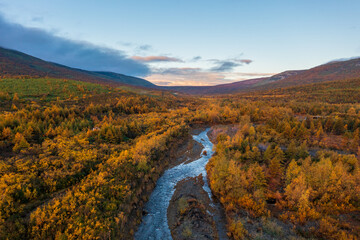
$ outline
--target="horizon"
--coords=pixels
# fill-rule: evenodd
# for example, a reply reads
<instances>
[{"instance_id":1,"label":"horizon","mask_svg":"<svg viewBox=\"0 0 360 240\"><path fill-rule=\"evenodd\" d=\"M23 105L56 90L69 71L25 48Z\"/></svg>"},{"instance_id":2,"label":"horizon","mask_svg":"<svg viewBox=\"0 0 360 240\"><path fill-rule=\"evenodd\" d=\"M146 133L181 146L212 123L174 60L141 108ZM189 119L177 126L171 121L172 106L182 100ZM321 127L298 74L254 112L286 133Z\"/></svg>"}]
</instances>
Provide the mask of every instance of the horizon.
<instances>
[{"instance_id":1,"label":"horizon","mask_svg":"<svg viewBox=\"0 0 360 240\"><path fill-rule=\"evenodd\" d=\"M230 1L227 5L215 2L206 4L202 1L194 3L189 2L152 4L145 1L133 3L113 1L109 4L62 1L51 3L44 1L36 1L28 2L23 0L15 2L0 0L0 31L3 36L0 40L0 46L19 51L47 61L92 71L108 71L143 78L159 86L198 86L222 84L269 76L285 71L307 69L323 64L342 59L350 59L360 55L360 45L358 41L360 33L358 24L360 17L355 11L360 8L360 3L355 1L326 1L326 6L320 2L303 1L299 3L289 3L285 1L268 2L258 5L241 1Z\"/></svg>"}]
</instances>

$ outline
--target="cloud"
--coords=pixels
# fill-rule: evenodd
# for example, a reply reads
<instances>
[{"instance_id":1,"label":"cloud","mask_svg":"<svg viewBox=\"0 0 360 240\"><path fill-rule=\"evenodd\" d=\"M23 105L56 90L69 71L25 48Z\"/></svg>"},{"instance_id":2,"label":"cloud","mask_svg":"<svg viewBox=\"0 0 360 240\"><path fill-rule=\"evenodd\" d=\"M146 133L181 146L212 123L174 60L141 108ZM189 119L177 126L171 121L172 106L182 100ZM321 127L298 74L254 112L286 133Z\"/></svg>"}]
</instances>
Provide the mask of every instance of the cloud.
<instances>
[{"instance_id":1,"label":"cloud","mask_svg":"<svg viewBox=\"0 0 360 240\"><path fill-rule=\"evenodd\" d=\"M198 61L202 59L202 57L200 56L196 56L194 57L193 57L191 61Z\"/></svg>"},{"instance_id":2,"label":"cloud","mask_svg":"<svg viewBox=\"0 0 360 240\"><path fill-rule=\"evenodd\" d=\"M235 82L247 80L259 78L270 77L278 73L254 73L236 72L232 72L230 73L226 73L226 79L230 79L234 81L232 82Z\"/></svg>"},{"instance_id":3,"label":"cloud","mask_svg":"<svg viewBox=\"0 0 360 240\"><path fill-rule=\"evenodd\" d=\"M173 82L159 79L157 76L155 81L154 79L153 82L153 83L159 86L172 86L173 84ZM155 76L152 75L148 78L151 78Z\"/></svg>"},{"instance_id":4,"label":"cloud","mask_svg":"<svg viewBox=\"0 0 360 240\"><path fill-rule=\"evenodd\" d=\"M211 59L207 61L213 62L217 65L213 67L209 70L216 72L229 72L233 71L236 67L242 66L245 64L247 65L253 62L252 60L248 59L229 59L223 60L215 59Z\"/></svg>"},{"instance_id":5,"label":"cloud","mask_svg":"<svg viewBox=\"0 0 360 240\"><path fill-rule=\"evenodd\" d=\"M142 51L148 51L152 49L152 46L147 44L143 45L138 46L138 49Z\"/></svg>"},{"instance_id":6,"label":"cloud","mask_svg":"<svg viewBox=\"0 0 360 240\"><path fill-rule=\"evenodd\" d=\"M186 67L188 68L173 68L161 69L157 71L158 73L163 74L183 75L186 75L199 72L201 71L201 68L192 68Z\"/></svg>"},{"instance_id":7,"label":"cloud","mask_svg":"<svg viewBox=\"0 0 360 240\"><path fill-rule=\"evenodd\" d=\"M226 83L231 82L231 80L226 80L224 74L206 71L200 68L182 67L184 68L166 68L154 69L153 74L146 78L147 80L152 82L158 85L165 86L208 86Z\"/></svg>"},{"instance_id":8,"label":"cloud","mask_svg":"<svg viewBox=\"0 0 360 240\"><path fill-rule=\"evenodd\" d=\"M232 80L224 80L224 75L220 74L221 73L207 72L180 69L177 74L165 73L159 73L153 74L145 78L155 84L163 86L208 86L226 83Z\"/></svg>"},{"instance_id":9,"label":"cloud","mask_svg":"<svg viewBox=\"0 0 360 240\"><path fill-rule=\"evenodd\" d=\"M43 17L33 17L31 20L31 21L36 22L43 22L44 21Z\"/></svg>"},{"instance_id":10,"label":"cloud","mask_svg":"<svg viewBox=\"0 0 360 240\"><path fill-rule=\"evenodd\" d=\"M0 46L7 48L14 49L29 54L47 61L50 61L65 65L72 67L88 70L109 71L136 76L147 76L150 72L150 68L142 62L131 59L122 52L114 49L98 46L85 42L76 41L59 37L40 29L34 28L30 28L17 24L10 23L4 20L2 16L0 16Z\"/></svg>"},{"instance_id":11,"label":"cloud","mask_svg":"<svg viewBox=\"0 0 360 240\"><path fill-rule=\"evenodd\" d=\"M155 84L163 86L210 86L228 83L239 81L247 80L253 78L266 77L274 75L274 73L252 73L230 72L217 72L206 70L199 68L184 67L182 68L166 68L154 69L151 75L145 78Z\"/></svg>"},{"instance_id":12,"label":"cloud","mask_svg":"<svg viewBox=\"0 0 360 240\"><path fill-rule=\"evenodd\" d=\"M171 57L163 56L149 56L145 57L137 56L132 56L131 59L142 62L184 62L180 59Z\"/></svg>"},{"instance_id":13,"label":"cloud","mask_svg":"<svg viewBox=\"0 0 360 240\"><path fill-rule=\"evenodd\" d=\"M278 73L251 73L237 72L235 73L230 73L230 75L244 77L252 78L253 77L257 77L272 76L278 74Z\"/></svg>"},{"instance_id":14,"label":"cloud","mask_svg":"<svg viewBox=\"0 0 360 240\"><path fill-rule=\"evenodd\" d=\"M222 72L231 71L236 67L243 65L240 63L229 61L221 61L216 64L218 65L212 68L211 67L211 71L218 72Z\"/></svg>"},{"instance_id":15,"label":"cloud","mask_svg":"<svg viewBox=\"0 0 360 240\"><path fill-rule=\"evenodd\" d=\"M335 59L325 63L326 64L332 63L341 62L352 60L360 58L360 56L356 56L352 57L344 58Z\"/></svg>"},{"instance_id":16,"label":"cloud","mask_svg":"<svg viewBox=\"0 0 360 240\"><path fill-rule=\"evenodd\" d=\"M123 46L129 47L134 46L134 43L121 41L117 41L116 44Z\"/></svg>"},{"instance_id":17,"label":"cloud","mask_svg":"<svg viewBox=\"0 0 360 240\"><path fill-rule=\"evenodd\" d=\"M253 60L247 59L242 59L238 60L239 62L245 64L249 64L253 62Z\"/></svg>"}]
</instances>

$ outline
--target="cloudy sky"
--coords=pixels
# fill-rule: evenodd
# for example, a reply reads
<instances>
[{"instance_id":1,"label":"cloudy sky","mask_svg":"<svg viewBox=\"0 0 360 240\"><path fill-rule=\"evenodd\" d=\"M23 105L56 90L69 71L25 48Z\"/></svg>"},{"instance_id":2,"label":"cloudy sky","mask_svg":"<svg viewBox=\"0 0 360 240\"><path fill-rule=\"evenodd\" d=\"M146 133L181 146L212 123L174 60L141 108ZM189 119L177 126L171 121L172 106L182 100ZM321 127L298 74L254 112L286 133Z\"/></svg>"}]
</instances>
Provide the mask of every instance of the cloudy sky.
<instances>
[{"instance_id":1,"label":"cloudy sky","mask_svg":"<svg viewBox=\"0 0 360 240\"><path fill-rule=\"evenodd\" d=\"M258 0L254 1L246 0L179 0L106 0L102 1L94 0L0 0L0 46L18 50L46 60L74 67L92 70L112 71L144 78L158 85L212 85L271 75L286 70L310 68L336 59L360 56L360 1L356 0Z\"/></svg>"}]
</instances>

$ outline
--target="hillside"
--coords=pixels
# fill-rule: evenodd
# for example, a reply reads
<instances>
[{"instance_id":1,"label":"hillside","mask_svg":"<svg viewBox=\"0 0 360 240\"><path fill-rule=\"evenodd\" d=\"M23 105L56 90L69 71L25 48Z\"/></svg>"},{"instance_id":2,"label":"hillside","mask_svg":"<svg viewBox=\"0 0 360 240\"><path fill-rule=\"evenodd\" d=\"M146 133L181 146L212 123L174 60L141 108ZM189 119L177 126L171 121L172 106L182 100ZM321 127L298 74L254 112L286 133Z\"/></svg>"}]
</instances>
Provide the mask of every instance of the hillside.
<instances>
[{"instance_id":1,"label":"hillside","mask_svg":"<svg viewBox=\"0 0 360 240\"><path fill-rule=\"evenodd\" d=\"M296 86L286 87L260 91L244 92L234 95L242 98L254 100L262 100L266 99L268 101L285 101L287 102L295 100L299 102L316 102L339 103L345 104L346 103L356 103L360 102L360 78L358 78L343 80L338 80L334 81L305 84Z\"/></svg>"},{"instance_id":2,"label":"hillside","mask_svg":"<svg viewBox=\"0 0 360 240\"><path fill-rule=\"evenodd\" d=\"M344 61L340 61L332 62L306 70L295 70L283 72L270 77L260 78L213 86L196 86L162 87L156 85L144 79L111 72L95 71L89 71L73 68L50 62L45 61L18 51L6 49L0 47L0 74L2 78L22 77L39 78L47 77L51 78L77 80L95 83L102 83L123 86L133 86L176 91L187 94L196 95L231 94L256 90L265 90L309 84L340 80L341 79L353 79L360 76L360 58Z\"/></svg>"},{"instance_id":3,"label":"hillside","mask_svg":"<svg viewBox=\"0 0 360 240\"><path fill-rule=\"evenodd\" d=\"M267 78L260 78L213 86L195 87L168 87L168 89L174 90L190 94L200 95L221 94L229 94L243 92L250 90L262 90L271 89L317 83L340 80L341 79L352 79L360 76L360 58L350 60L333 62L332 62L306 70L302 70L286 71Z\"/></svg>"},{"instance_id":4,"label":"hillside","mask_svg":"<svg viewBox=\"0 0 360 240\"><path fill-rule=\"evenodd\" d=\"M315 83L323 82L332 81L343 79L349 79L356 78L360 76L360 58L355 58L357 59L353 59L345 61L340 61L332 62L315 67L308 70L303 71L295 75L292 75L285 78L279 80L273 83L268 87L274 88L292 86Z\"/></svg>"},{"instance_id":5,"label":"hillside","mask_svg":"<svg viewBox=\"0 0 360 240\"><path fill-rule=\"evenodd\" d=\"M269 77L260 78L252 79L236 82L226 84L222 84L214 86L199 86L169 87L170 89L190 94L200 95L205 94L227 94L236 93L242 91L250 90L254 88L270 84L279 80L284 79L290 76L298 74L302 72L301 70L297 71L288 71Z\"/></svg>"},{"instance_id":6,"label":"hillside","mask_svg":"<svg viewBox=\"0 0 360 240\"><path fill-rule=\"evenodd\" d=\"M11 77L26 76L34 78L35 77L44 77L59 78L77 80L95 83L104 83L120 85L130 85L142 87L155 87L155 85L143 79L110 72L95 72L77 69L42 60L18 51L2 48L0 46L0 75L3 77Z\"/></svg>"}]
</instances>

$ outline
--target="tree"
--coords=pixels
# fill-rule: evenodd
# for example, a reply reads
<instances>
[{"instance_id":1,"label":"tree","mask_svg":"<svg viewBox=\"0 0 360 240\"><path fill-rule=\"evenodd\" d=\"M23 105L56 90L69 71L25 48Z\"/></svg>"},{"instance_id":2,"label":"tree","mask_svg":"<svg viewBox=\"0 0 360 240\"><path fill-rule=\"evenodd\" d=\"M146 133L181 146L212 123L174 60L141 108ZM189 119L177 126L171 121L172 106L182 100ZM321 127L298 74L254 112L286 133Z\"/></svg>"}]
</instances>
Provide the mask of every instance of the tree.
<instances>
[{"instance_id":1,"label":"tree","mask_svg":"<svg viewBox=\"0 0 360 240\"><path fill-rule=\"evenodd\" d=\"M28 143L23 135L19 133L16 133L14 140L14 144L15 144L13 148L14 153L15 152L18 152L24 149L26 149L30 147L30 144Z\"/></svg>"},{"instance_id":2,"label":"tree","mask_svg":"<svg viewBox=\"0 0 360 240\"><path fill-rule=\"evenodd\" d=\"M19 99L18 94L16 92L13 97L13 101L18 101Z\"/></svg>"},{"instance_id":3,"label":"tree","mask_svg":"<svg viewBox=\"0 0 360 240\"><path fill-rule=\"evenodd\" d=\"M303 159L307 157L308 156L309 156L307 145L306 141L304 141L297 149L297 158L303 158Z\"/></svg>"},{"instance_id":4,"label":"tree","mask_svg":"<svg viewBox=\"0 0 360 240\"><path fill-rule=\"evenodd\" d=\"M273 145L274 146L269 146L264 153L264 159L268 162L266 163L270 163L271 160L276 157L282 162L285 158L284 157L284 153L280 148L279 146Z\"/></svg>"},{"instance_id":5,"label":"tree","mask_svg":"<svg viewBox=\"0 0 360 240\"><path fill-rule=\"evenodd\" d=\"M289 185L292 181L292 180L296 178L300 175L301 171L301 168L294 159L290 162L290 163L288 167L287 166L286 175L286 185Z\"/></svg>"},{"instance_id":6,"label":"tree","mask_svg":"<svg viewBox=\"0 0 360 240\"><path fill-rule=\"evenodd\" d=\"M280 177L283 171L281 163L281 159L279 157L275 157L271 159L269 165L269 173L271 178L275 178Z\"/></svg>"},{"instance_id":7,"label":"tree","mask_svg":"<svg viewBox=\"0 0 360 240\"><path fill-rule=\"evenodd\" d=\"M18 110L17 106L14 104L13 103L11 109L14 111Z\"/></svg>"},{"instance_id":8,"label":"tree","mask_svg":"<svg viewBox=\"0 0 360 240\"><path fill-rule=\"evenodd\" d=\"M347 114L351 116L355 116L356 115L356 111L354 107L351 107L347 112Z\"/></svg>"},{"instance_id":9,"label":"tree","mask_svg":"<svg viewBox=\"0 0 360 240\"><path fill-rule=\"evenodd\" d=\"M3 129L2 134L2 139L10 139L11 135L11 129L7 127Z\"/></svg>"},{"instance_id":10,"label":"tree","mask_svg":"<svg viewBox=\"0 0 360 240\"><path fill-rule=\"evenodd\" d=\"M335 122L334 126L333 127L333 131L336 135L340 135L344 133L345 131L344 123L342 119L343 118L338 118Z\"/></svg>"},{"instance_id":11,"label":"tree","mask_svg":"<svg viewBox=\"0 0 360 240\"><path fill-rule=\"evenodd\" d=\"M324 134L323 129L321 124L320 123L317 131L315 135L315 136L319 141L323 135Z\"/></svg>"},{"instance_id":12,"label":"tree","mask_svg":"<svg viewBox=\"0 0 360 240\"><path fill-rule=\"evenodd\" d=\"M332 130L333 124L333 119L331 117L327 117L326 124L325 122L325 127L324 127L327 132L330 132Z\"/></svg>"},{"instance_id":13,"label":"tree","mask_svg":"<svg viewBox=\"0 0 360 240\"><path fill-rule=\"evenodd\" d=\"M294 140L292 140L288 146L285 153L287 158L290 159L295 159L296 157L297 149L296 144Z\"/></svg>"},{"instance_id":14,"label":"tree","mask_svg":"<svg viewBox=\"0 0 360 240\"><path fill-rule=\"evenodd\" d=\"M309 135L309 131L306 127L305 125L305 121L304 120L298 129L296 133L297 137L298 140L302 140L307 138Z\"/></svg>"},{"instance_id":15,"label":"tree","mask_svg":"<svg viewBox=\"0 0 360 240\"><path fill-rule=\"evenodd\" d=\"M352 142L350 147L352 150L352 151L356 152L359 146L360 142L359 128L358 128L354 131L353 136Z\"/></svg>"},{"instance_id":16,"label":"tree","mask_svg":"<svg viewBox=\"0 0 360 240\"><path fill-rule=\"evenodd\" d=\"M292 129L289 123L287 121L285 124L284 132L282 133L284 138L289 139L291 139L293 137L292 130Z\"/></svg>"},{"instance_id":17,"label":"tree","mask_svg":"<svg viewBox=\"0 0 360 240\"><path fill-rule=\"evenodd\" d=\"M256 132L254 127L252 125L249 129L249 134L250 136L254 136Z\"/></svg>"}]
</instances>

